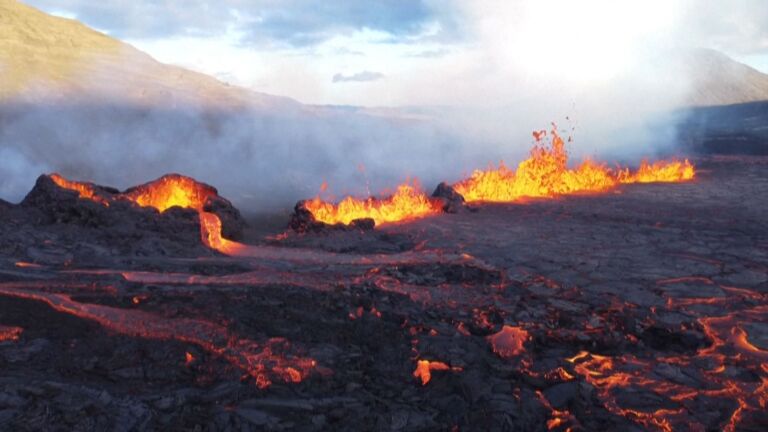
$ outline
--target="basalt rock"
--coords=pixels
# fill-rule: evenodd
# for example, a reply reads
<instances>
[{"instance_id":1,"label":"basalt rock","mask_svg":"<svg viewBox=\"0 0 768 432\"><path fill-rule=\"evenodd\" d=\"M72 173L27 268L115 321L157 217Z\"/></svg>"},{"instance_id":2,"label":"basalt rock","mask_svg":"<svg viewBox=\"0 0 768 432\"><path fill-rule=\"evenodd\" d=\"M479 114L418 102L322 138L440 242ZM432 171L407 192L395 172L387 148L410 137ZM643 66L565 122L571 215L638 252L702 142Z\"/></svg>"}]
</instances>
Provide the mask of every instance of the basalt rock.
<instances>
[{"instance_id":1,"label":"basalt rock","mask_svg":"<svg viewBox=\"0 0 768 432\"><path fill-rule=\"evenodd\" d=\"M454 188L446 183L442 182L437 187L431 197L439 199L443 202L442 208L445 213L456 213L465 207L465 200L463 196L457 192L456 192Z\"/></svg>"},{"instance_id":2,"label":"basalt rock","mask_svg":"<svg viewBox=\"0 0 768 432\"><path fill-rule=\"evenodd\" d=\"M230 201L217 195L208 198L204 205L203 210L217 215L221 221L221 233L223 237L232 240L241 240L246 224L238 209L234 207Z\"/></svg>"},{"instance_id":3,"label":"basalt rock","mask_svg":"<svg viewBox=\"0 0 768 432\"><path fill-rule=\"evenodd\" d=\"M40 217L35 222L40 224L71 223L84 226L97 227L109 225L109 208L95 201L80 199L79 192L59 187L49 175L41 175L37 180L33 188L26 196L21 203L21 207L36 208ZM108 194L106 188L103 193Z\"/></svg>"},{"instance_id":4,"label":"basalt rock","mask_svg":"<svg viewBox=\"0 0 768 432\"><path fill-rule=\"evenodd\" d=\"M27 222L39 226L69 226L102 231L102 240L109 239L108 244L122 250L142 254L162 253L177 247L193 250L201 247L200 222L197 210L190 208L172 207L161 212L152 207L141 207L130 198L141 188L151 186L153 182L121 192L117 189L86 183L93 196L89 198L82 198L79 192L59 186L52 176L41 174L33 188L17 208L23 211ZM211 191L204 204L204 210L217 214L221 220L223 237L238 239L242 234L245 223L238 210L227 200L218 196L215 188L196 182L200 187Z\"/></svg>"}]
</instances>

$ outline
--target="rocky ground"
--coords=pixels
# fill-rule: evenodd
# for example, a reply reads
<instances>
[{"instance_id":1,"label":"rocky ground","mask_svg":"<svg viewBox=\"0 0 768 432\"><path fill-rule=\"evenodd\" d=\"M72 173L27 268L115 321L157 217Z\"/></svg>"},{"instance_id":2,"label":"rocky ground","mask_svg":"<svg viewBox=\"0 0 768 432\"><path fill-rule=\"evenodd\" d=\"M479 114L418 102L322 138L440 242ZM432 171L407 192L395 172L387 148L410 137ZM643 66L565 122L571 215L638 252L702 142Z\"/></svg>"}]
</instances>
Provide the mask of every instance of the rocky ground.
<instances>
[{"instance_id":1,"label":"rocky ground","mask_svg":"<svg viewBox=\"0 0 768 432\"><path fill-rule=\"evenodd\" d=\"M35 210L0 204L0 430L391 430L766 430L768 426L768 279L768 159L757 157L713 157L698 161L698 178L691 183L630 185L602 195L575 196L510 205L482 205L478 211L442 215L410 223L379 227L372 231L333 231L303 234L275 232L253 239L232 258L193 246L186 213L174 233L157 234L159 226L119 222L119 236L109 227L41 219Z\"/></svg>"}]
</instances>

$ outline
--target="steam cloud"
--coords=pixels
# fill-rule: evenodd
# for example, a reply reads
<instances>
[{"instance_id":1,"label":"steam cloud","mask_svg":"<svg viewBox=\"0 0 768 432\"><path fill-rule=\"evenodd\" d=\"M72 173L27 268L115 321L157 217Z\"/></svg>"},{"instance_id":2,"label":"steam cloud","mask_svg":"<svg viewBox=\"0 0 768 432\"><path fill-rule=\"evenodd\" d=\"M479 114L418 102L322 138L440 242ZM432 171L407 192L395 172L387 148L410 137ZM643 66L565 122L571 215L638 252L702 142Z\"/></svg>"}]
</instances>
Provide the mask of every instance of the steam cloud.
<instances>
[{"instance_id":1,"label":"steam cloud","mask_svg":"<svg viewBox=\"0 0 768 432\"><path fill-rule=\"evenodd\" d=\"M96 93L74 102L41 103L39 98L17 98L0 106L0 196L15 202L21 199L41 172L57 171L69 177L123 188L177 171L212 184L244 210L267 211L286 208L299 199L314 196L326 180L335 196L386 191L409 177L417 176L428 190L442 180L455 181L471 171L503 159L513 163L525 154L531 143L530 132L556 121L577 138L571 150L578 156L591 155L608 160L655 155L675 146L675 117L666 114L689 101L696 79L678 45L680 28L676 19L683 8L669 12L661 1L650 13L670 12L651 22L639 7L618 14L624 21L612 22L610 17L586 20L581 2L555 2L560 7L573 3L559 21L539 21L536 15L547 10L507 6L507 2L473 2L465 12L472 40L469 49L451 49L408 76L386 73L388 79L368 83L373 98L382 91L409 95L429 108L377 109L303 106L291 103L233 109L211 108L203 100L178 106L136 106L111 94ZM596 2L599 7L615 10L614 2ZM599 23L597 31L588 26Z\"/></svg>"},{"instance_id":2,"label":"steam cloud","mask_svg":"<svg viewBox=\"0 0 768 432\"><path fill-rule=\"evenodd\" d=\"M409 174L417 174L428 182L460 159L458 142L429 124L374 116L328 108L278 107L267 109L260 107L226 110L187 106L182 108L140 107L102 100L98 103L62 104L12 103L0 107L0 132L0 194L13 201L20 200L40 173L56 171L74 179L88 180L121 188L147 181L169 172L179 172L210 183L246 210L270 211L292 205L296 200L317 195L322 181L328 181L336 194L384 190L401 182Z\"/></svg>"}]
</instances>

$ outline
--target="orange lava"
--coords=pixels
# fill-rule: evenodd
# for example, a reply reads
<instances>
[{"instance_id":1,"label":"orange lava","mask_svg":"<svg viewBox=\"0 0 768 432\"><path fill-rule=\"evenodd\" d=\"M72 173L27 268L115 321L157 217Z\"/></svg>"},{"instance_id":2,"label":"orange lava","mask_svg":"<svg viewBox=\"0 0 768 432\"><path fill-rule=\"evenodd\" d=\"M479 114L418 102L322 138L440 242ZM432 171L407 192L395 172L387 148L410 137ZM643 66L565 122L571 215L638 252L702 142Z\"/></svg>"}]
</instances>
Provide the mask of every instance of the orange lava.
<instances>
[{"instance_id":1,"label":"orange lava","mask_svg":"<svg viewBox=\"0 0 768 432\"><path fill-rule=\"evenodd\" d=\"M658 161L653 163L643 160L637 171L633 173L626 169L620 172L618 178L621 183L642 183L665 182L678 182L692 180L695 176L695 167L686 159L684 160Z\"/></svg>"},{"instance_id":2,"label":"orange lava","mask_svg":"<svg viewBox=\"0 0 768 432\"><path fill-rule=\"evenodd\" d=\"M88 199L102 204L108 207L109 202L103 197L98 194L97 193L94 185L90 183L71 181L54 172L50 177L59 187L78 192L80 198Z\"/></svg>"},{"instance_id":3,"label":"orange lava","mask_svg":"<svg viewBox=\"0 0 768 432\"><path fill-rule=\"evenodd\" d=\"M565 361L573 365L573 370L596 388L598 397L609 411L632 420L648 429L667 431L678 430L685 424L685 429L703 430L705 426L692 420L687 414L690 409L701 403L702 398L713 398L731 401L736 405L721 425L721 430L734 431L739 429L739 424L747 414L765 411L768 406L768 369L765 365L768 360L768 351L761 349L749 340L749 335L743 327L751 322L764 322L768 312L768 308L764 305L717 317L702 317L698 321L711 342L710 346L700 348L694 353L652 358L640 358L629 354L616 356L605 356L583 351ZM634 391L642 389L657 397L667 400L667 407L644 411L621 406L616 397L616 390ZM683 381L669 380L657 371L667 371L671 373L682 373L692 365L708 365L702 377L706 384L690 385ZM734 369L747 371L758 379L744 380L733 375ZM667 302L671 308L685 308L700 302ZM735 298L714 298L712 304L718 302L725 306Z\"/></svg>"},{"instance_id":4,"label":"orange lava","mask_svg":"<svg viewBox=\"0 0 768 432\"><path fill-rule=\"evenodd\" d=\"M4 326L0 325L0 342L10 341L14 341L18 340L23 330L22 328L13 326Z\"/></svg>"},{"instance_id":5,"label":"orange lava","mask_svg":"<svg viewBox=\"0 0 768 432\"><path fill-rule=\"evenodd\" d=\"M318 197L305 202L305 208L311 212L316 220L328 224L334 224L338 223L349 224L355 219L370 218L374 220L377 225L420 218L441 212L441 206L440 202L429 198L420 188L417 181L402 183L391 197L379 199L375 198L359 199L348 197L337 204L325 202Z\"/></svg>"},{"instance_id":6,"label":"orange lava","mask_svg":"<svg viewBox=\"0 0 768 432\"><path fill-rule=\"evenodd\" d=\"M15 266L19 268L39 268L43 267L39 264L21 261L17 262L15 262Z\"/></svg>"},{"instance_id":7,"label":"orange lava","mask_svg":"<svg viewBox=\"0 0 768 432\"><path fill-rule=\"evenodd\" d=\"M510 358L521 354L525 351L524 344L529 338L528 332L522 328L504 325L501 331L490 336L488 338L494 352L502 358Z\"/></svg>"},{"instance_id":8,"label":"orange lava","mask_svg":"<svg viewBox=\"0 0 768 432\"><path fill-rule=\"evenodd\" d=\"M519 163L517 170L511 170L502 163L498 167L485 170L477 170L468 178L454 185L454 189L465 198L466 202L514 202L526 197L552 197L579 192L602 192L624 183L677 182L693 179L696 171L690 161L661 161L651 164L643 160L638 171L633 173L628 169L612 170L604 164L586 160L574 168L568 168L568 156L563 139L559 135L554 124L549 134L551 138L549 145L542 142L542 138L547 136L546 131L533 132L536 143L532 149L529 158Z\"/></svg>"},{"instance_id":9,"label":"orange lava","mask_svg":"<svg viewBox=\"0 0 768 432\"><path fill-rule=\"evenodd\" d=\"M212 354L227 360L231 364L243 370L252 377L259 388L269 387L272 383L272 378L278 378L285 382L298 382L307 378L317 365L314 359L291 354L290 342L282 338L271 338L261 342L245 338L239 338L228 329L217 324L199 319L183 318L172 319L139 310L124 309L94 304L81 303L64 294L36 292L6 287L0 284L0 294L20 298L41 301L58 311L96 322L105 328L120 334L158 340L176 340L197 345Z\"/></svg>"},{"instance_id":10,"label":"orange lava","mask_svg":"<svg viewBox=\"0 0 768 432\"><path fill-rule=\"evenodd\" d=\"M444 363L439 361L417 360L417 366L413 373L413 376L420 379L422 385L425 385L429 383L431 379L431 371L436 370L451 370L451 367Z\"/></svg>"},{"instance_id":11,"label":"orange lava","mask_svg":"<svg viewBox=\"0 0 768 432\"><path fill-rule=\"evenodd\" d=\"M233 254L240 248L241 244L224 238L221 234L221 220L216 214L204 211L204 207L207 200L218 195L217 191L213 188L198 182L191 178L175 174L171 174L145 185L139 186L121 196L143 207L152 207L162 212L173 207L179 207L197 210L200 218L201 234L201 239L206 246L226 254Z\"/></svg>"},{"instance_id":12,"label":"orange lava","mask_svg":"<svg viewBox=\"0 0 768 432\"><path fill-rule=\"evenodd\" d=\"M217 215L204 211L205 202L210 198L217 196L217 191L213 188L198 182L191 178L175 174L169 174L153 182L139 186L117 196L116 199L123 199L131 201L142 207L151 207L163 212L173 207L189 208L198 211L200 220L202 241L207 246L226 254L236 253L240 248L241 244L223 238L221 234L221 220ZM63 188L79 192L81 198L95 201L109 207L109 201L96 193L93 185L89 183L70 181L56 174L50 176L56 184Z\"/></svg>"},{"instance_id":13,"label":"orange lava","mask_svg":"<svg viewBox=\"0 0 768 432\"><path fill-rule=\"evenodd\" d=\"M224 238L221 234L221 220L217 215L209 212L199 211L199 215L201 227L201 235L203 243L209 247L225 254L232 255L242 248L243 244Z\"/></svg>"},{"instance_id":14,"label":"orange lava","mask_svg":"<svg viewBox=\"0 0 768 432\"><path fill-rule=\"evenodd\" d=\"M551 413L551 417L546 423L548 431L562 428L569 424L578 424L578 422L574 416L567 410L558 410L552 407L551 403L546 398L541 391L536 391L536 395L543 404ZM564 430L569 431L574 430L570 427L568 427Z\"/></svg>"},{"instance_id":15,"label":"orange lava","mask_svg":"<svg viewBox=\"0 0 768 432\"><path fill-rule=\"evenodd\" d=\"M121 196L144 207L153 207L162 212L175 206L203 211L203 207L207 199L217 195L216 190L187 177L172 174L168 175L148 184L137 187Z\"/></svg>"}]
</instances>

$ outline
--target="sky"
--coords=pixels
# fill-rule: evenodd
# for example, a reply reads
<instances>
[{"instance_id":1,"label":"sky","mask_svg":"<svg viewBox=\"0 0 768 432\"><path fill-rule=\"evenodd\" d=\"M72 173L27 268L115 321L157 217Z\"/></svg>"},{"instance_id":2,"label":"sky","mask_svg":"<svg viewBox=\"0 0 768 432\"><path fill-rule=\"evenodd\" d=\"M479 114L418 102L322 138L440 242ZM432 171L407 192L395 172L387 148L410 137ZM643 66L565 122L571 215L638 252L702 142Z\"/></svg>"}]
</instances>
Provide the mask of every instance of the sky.
<instances>
[{"instance_id":1,"label":"sky","mask_svg":"<svg viewBox=\"0 0 768 432\"><path fill-rule=\"evenodd\" d=\"M610 80L658 51L692 47L717 49L764 72L768 72L768 8L763 0L582 0L471 0L322 0L164 0L24 0L46 12L75 19L133 45L160 60L209 74L229 83L267 93L291 97L304 103L375 106L488 104L489 99L505 104L521 87L566 85L587 92L594 83ZM503 85L504 81L514 81L517 85Z\"/></svg>"}]
</instances>

